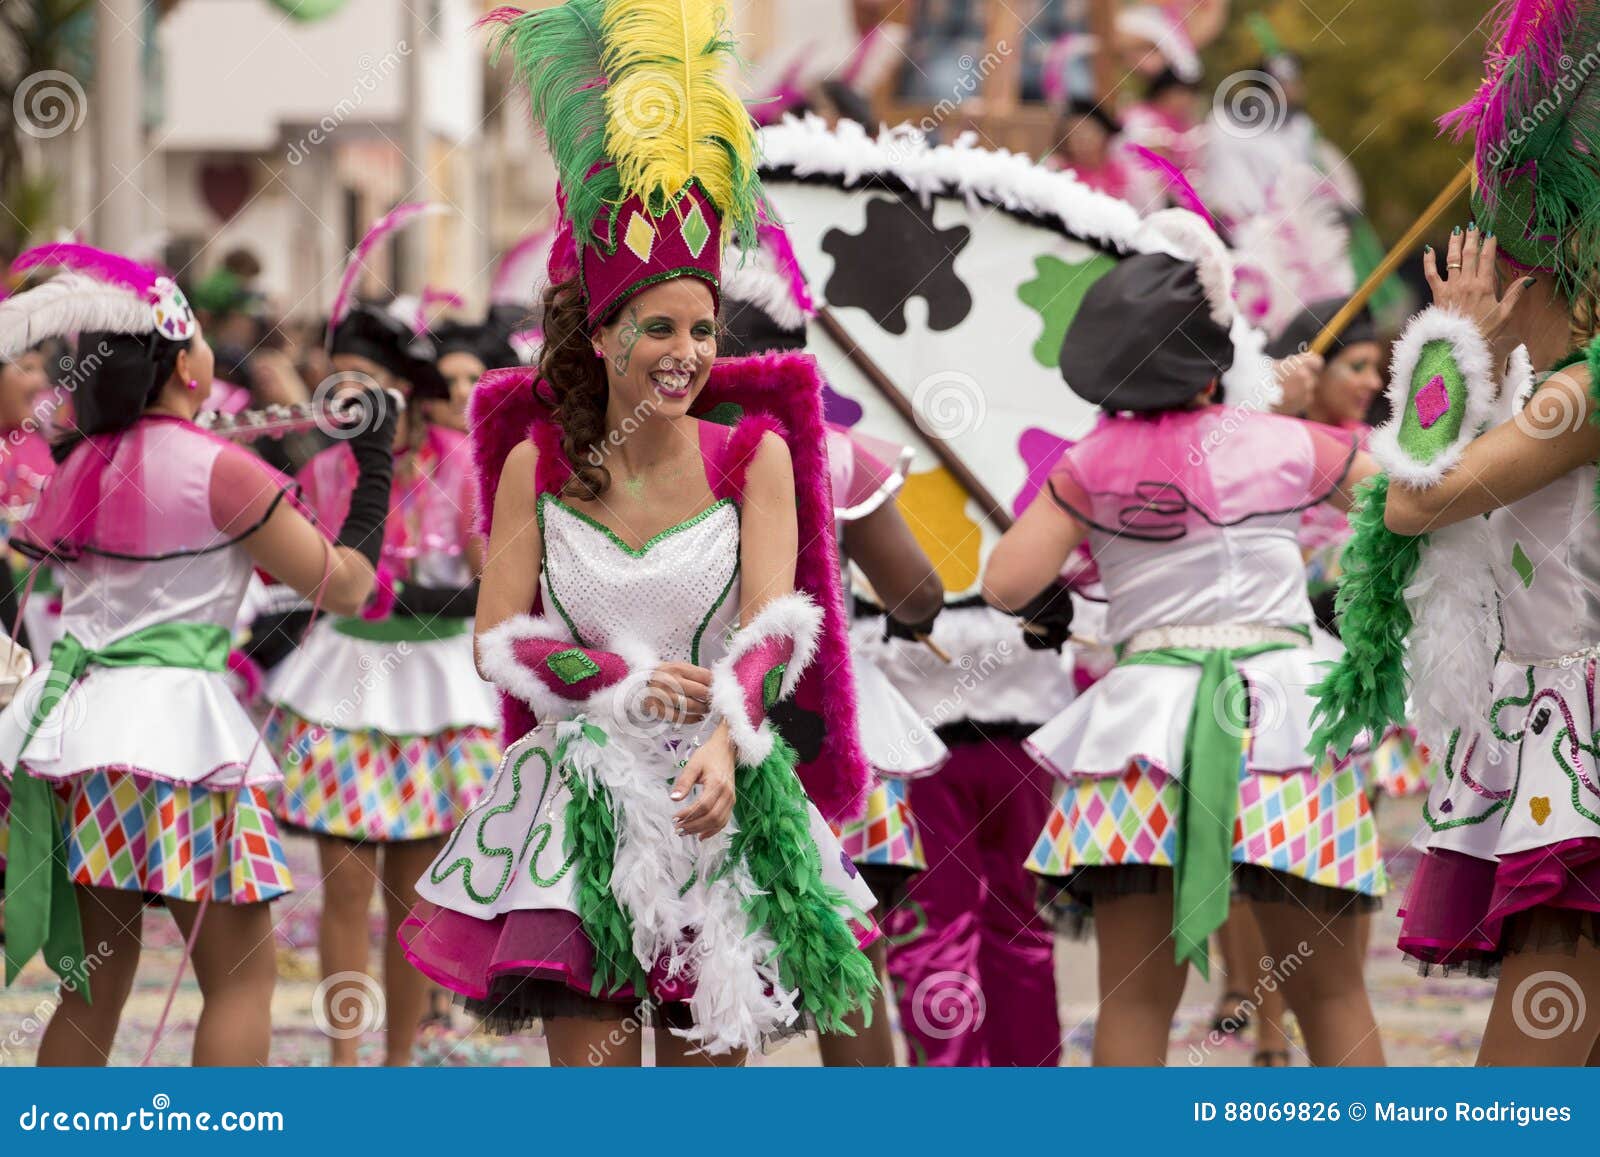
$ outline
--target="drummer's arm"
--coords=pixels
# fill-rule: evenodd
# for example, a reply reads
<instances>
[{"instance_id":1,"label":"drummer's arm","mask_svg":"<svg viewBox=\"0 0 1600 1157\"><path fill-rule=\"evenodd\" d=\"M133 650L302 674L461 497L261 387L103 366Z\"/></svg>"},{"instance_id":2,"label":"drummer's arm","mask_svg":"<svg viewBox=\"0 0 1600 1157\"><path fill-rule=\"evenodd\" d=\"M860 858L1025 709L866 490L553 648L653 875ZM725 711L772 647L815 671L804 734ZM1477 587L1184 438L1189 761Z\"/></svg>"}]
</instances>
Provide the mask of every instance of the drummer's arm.
<instances>
[{"instance_id":1,"label":"drummer's arm","mask_svg":"<svg viewBox=\"0 0 1600 1157\"><path fill-rule=\"evenodd\" d=\"M1014 612L1019 611L1057 579L1072 552L1082 541L1087 531L1085 525L1055 501L1051 488L1046 486L1012 527L1004 533L991 554L983 574L982 594L987 603L999 609Z\"/></svg>"}]
</instances>

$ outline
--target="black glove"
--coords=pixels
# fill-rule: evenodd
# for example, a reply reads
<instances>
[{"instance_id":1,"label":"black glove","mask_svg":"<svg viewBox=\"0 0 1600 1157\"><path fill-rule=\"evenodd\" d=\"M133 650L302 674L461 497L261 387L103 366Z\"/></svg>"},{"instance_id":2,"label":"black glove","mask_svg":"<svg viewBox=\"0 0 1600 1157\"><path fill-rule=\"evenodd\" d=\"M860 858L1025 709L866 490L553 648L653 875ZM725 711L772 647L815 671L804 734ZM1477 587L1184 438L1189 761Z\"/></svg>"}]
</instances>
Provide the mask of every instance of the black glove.
<instances>
[{"instance_id":1,"label":"black glove","mask_svg":"<svg viewBox=\"0 0 1600 1157\"><path fill-rule=\"evenodd\" d=\"M1024 627L1024 642L1030 650L1052 650L1059 653L1069 637L1073 614L1073 606L1070 592L1067 586L1059 582L1054 582L1021 609L1018 616Z\"/></svg>"},{"instance_id":2,"label":"black glove","mask_svg":"<svg viewBox=\"0 0 1600 1157\"><path fill-rule=\"evenodd\" d=\"M428 619L440 618L457 619L471 618L475 615L479 588L477 581L462 587L435 587L404 583L396 585L393 614Z\"/></svg>"},{"instance_id":3,"label":"black glove","mask_svg":"<svg viewBox=\"0 0 1600 1157\"><path fill-rule=\"evenodd\" d=\"M931 635L936 621L943 608L942 604L933 614L920 622L905 622L890 614L885 614L884 640L898 639L916 642Z\"/></svg>"},{"instance_id":4,"label":"black glove","mask_svg":"<svg viewBox=\"0 0 1600 1157\"><path fill-rule=\"evenodd\" d=\"M292 611L262 615L256 618L251 627L250 638L243 650L264 672L272 670L297 648L312 617L310 609L298 609Z\"/></svg>"},{"instance_id":5,"label":"black glove","mask_svg":"<svg viewBox=\"0 0 1600 1157\"><path fill-rule=\"evenodd\" d=\"M339 532L337 543L361 553L376 568L380 554L389 507L394 468L393 445L398 414L394 401L384 391L368 389L359 394L360 418L348 441L359 471L347 516Z\"/></svg>"}]
</instances>

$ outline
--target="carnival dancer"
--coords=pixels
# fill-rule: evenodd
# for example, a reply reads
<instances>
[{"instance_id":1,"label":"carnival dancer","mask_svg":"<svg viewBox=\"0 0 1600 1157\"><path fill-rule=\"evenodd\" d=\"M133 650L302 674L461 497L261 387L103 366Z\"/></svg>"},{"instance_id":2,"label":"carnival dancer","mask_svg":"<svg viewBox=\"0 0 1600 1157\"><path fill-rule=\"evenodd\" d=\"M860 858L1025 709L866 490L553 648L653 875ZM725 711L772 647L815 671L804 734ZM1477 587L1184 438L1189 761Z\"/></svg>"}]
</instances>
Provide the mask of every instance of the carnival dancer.
<instances>
[{"instance_id":1,"label":"carnival dancer","mask_svg":"<svg viewBox=\"0 0 1600 1157\"><path fill-rule=\"evenodd\" d=\"M1568 1016L1554 1032L1542 1012L1553 991L1568 1008L1600 1000L1595 896L1600 893L1600 799L1594 709L1600 618L1593 592L1600 528L1595 512L1600 433L1593 419L1600 376L1595 155L1600 81L1558 64L1600 40L1600 12L1591 5L1508 3L1499 6L1486 78L1475 97L1440 123L1476 140L1476 221L1452 234L1443 270L1431 248L1422 262L1435 304L1413 320L1396 345L1390 389L1394 415L1373 439L1388 485L1373 488L1348 555L1342 597L1346 662L1326 689L1330 735L1375 725L1398 705L1361 693L1372 675L1398 675L1401 665L1388 640L1410 631L1406 660L1421 738L1439 753L1439 775L1424 813L1426 849L1404 902L1400 948L1429 967L1500 973L1478 1063L1591 1065L1600 1060L1600 1023ZM1538 133L1517 128L1538 119Z\"/></svg>"},{"instance_id":2,"label":"carnival dancer","mask_svg":"<svg viewBox=\"0 0 1600 1157\"><path fill-rule=\"evenodd\" d=\"M641 1063L640 1022L656 1022L658 1063L716 1063L806 1026L837 1030L877 987L861 943L873 939L872 898L817 810L854 815L865 798L868 772L855 735L854 698L831 679L849 661L828 501L819 378L803 354L714 363L723 229L752 237L760 197L749 116L717 75L732 47L711 4L660 5L640 0L574 0L537 13L497 11L498 45L512 51L552 150L563 190L566 237L553 249L540 370L490 375L474 397L473 426L490 541L476 625L481 669L505 691L509 747L489 792L418 884L423 900L403 932L412 961L500 1028L542 1018L555 1065ZM638 135L629 103L658 90L675 93L668 122Z\"/></svg>"},{"instance_id":3,"label":"carnival dancer","mask_svg":"<svg viewBox=\"0 0 1600 1157\"><path fill-rule=\"evenodd\" d=\"M880 669L871 655L852 645L851 666L863 749L875 777L862 817L829 825L875 897L880 921L893 912L904 896L910 877L927 866L911 806L911 780L935 773L948 758L948 750ZM943 584L898 508L894 497L903 486L912 451L829 423L827 449L835 527L848 593L851 562L860 570L874 597L889 608L889 629L907 640L928 636L943 605ZM782 225L762 220L755 245L746 247L722 274L723 330L718 353L746 355L805 348L807 321L815 307ZM881 987L871 1008L848 1018L848 1032L823 1033L818 1046L825 1066L893 1066L896 1056L885 988ZM881 982L887 975L887 941L879 939L865 949Z\"/></svg>"},{"instance_id":4,"label":"carnival dancer","mask_svg":"<svg viewBox=\"0 0 1600 1157\"><path fill-rule=\"evenodd\" d=\"M1386 887L1373 824L1355 772L1306 757L1315 663L1309 644L1311 615L1296 537L1301 510L1320 500L1348 503L1349 489L1373 469L1351 436L1215 400L1219 381L1247 390L1249 377L1271 378L1270 362L1235 354L1245 337L1233 304L1228 254L1200 217L1172 209L1146 218L1144 229L1167 240L1166 250L1127 258L1093 285L1062 343L1061 371L1076 393L1108 411L1094 431L1064 453L1040 496L999 543L984 572L985 596L998 606L1018 607L1053 580L1078 544L1087 537L1108 597L1106 636L1118 645L1118 666L1028 741L1028 748L1065 782L1028 866L1088 907L1097 925L1101 997L1094 1044L1095 1064L1162 1064L1190 962L1207 973L1208 938L1228 916L1230 889L1274 907L1263 928L1272 957L1297 964L1283 985L1317 1064L1380 1064L1382 1053L1354 948L1354 917Z\"/></svg>"},{"instance_id":5,"label":"carnival dancer","mask_svg":"<svg viewBox=\"0 0 1600 1157\"><path fill-rule=\"evenodd\" d=\"M406 963L394 934L415 900L414 882L438 852L445 837L483 792L498 759L496 696L476 672L470 637L482 543L471 530L475 502L470 457L462 435L421 419L422 401L447 398L427 343L386 312L360 304L330 324L333 369L401 388L414 401L395 427L395 484L379 568L380 598L360 616L324 618L270 676L266 697L275 708L266 733L284 766L284 783L274 805L279 821L317 836L324 891L319 927L319 956L323 977L352 977L327 986L324 996L331 1025L370 964L368 909L380 883L388 928L383 974L387 1063L405 1066L427 1005L427 981ZM325 520L338 520L357 465L347 443L339 443L318 454L298 475L307 503ZM332 1064L357 1064L359 1036L340 1032L329 1037Z\"/></svg>"},{"instance_id":6,"label":"carnival dancer","mask_svg":"<svg viewBox=\"0 0 1600 1157\"><path fill-rule=\"evenodd\" d=\"M193 1045L196 1064L260 1065L268 1060L274 958L268 902L291 885L265 792L280 776L253 723L228 688L224 670L236 613L255 565L340 613L355 613L371 591L390 484L388 407L369 394L368 429L349 444L358 468L335 546L288 500L294 487L246 451L192 424L211 386L213 357L182 294L171 281L128 259L77 245L54 245L24 253L16 267L65 266L52 281L0 303L0 355L10 355L49 336L76 332L84 377L76 393L76 431L61 464L12 540L13 547L63 568L63 636L0 716L0 771L10 778L11 803L1 828L8 839L7 981L38 950L63 979L61 1002L40 1043L40 1064L106 1064L139 959L145 896L160 895L189 941L204 1002Z\"/></svg>"},{"instance_id":7,"label":"carnival dancer","mask_svg":"<svg viewBox=\"0 0 1600 1157\"><path fill-rule=\"evenodd\" d=\"M435 347L438 371L448 390L448 399L430 399L424 402L424 411L434 425L463 433L467 430L468 405L472 392L482 375L489 370L518 366L521 361L511 343L511 330L491 316L478 323L451 321L433 327L429 335Z\"/></svg>"}]
</instances>

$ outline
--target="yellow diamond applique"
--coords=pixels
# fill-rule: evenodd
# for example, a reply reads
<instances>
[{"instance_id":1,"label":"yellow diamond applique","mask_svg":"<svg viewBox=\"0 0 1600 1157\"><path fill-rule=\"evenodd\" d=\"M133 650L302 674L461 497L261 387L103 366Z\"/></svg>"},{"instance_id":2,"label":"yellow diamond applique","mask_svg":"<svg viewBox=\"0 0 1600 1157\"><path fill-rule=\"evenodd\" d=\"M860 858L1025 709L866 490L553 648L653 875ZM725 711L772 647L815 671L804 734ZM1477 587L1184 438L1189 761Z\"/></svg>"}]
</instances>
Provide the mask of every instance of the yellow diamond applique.
<instances>
[{"instance_id":1,"label":"yellow diamond applique","mask_svg":"<svg viewBox=\"0 0 1600 1157\"><path fill-rule=\"evenodd\" d=\"M641 261L648 261L652 251L655 234L654 228L644 215L636 211L632 215L624 236L624 242L630 250L636 254Z\"/></svg>"}]
</instances>

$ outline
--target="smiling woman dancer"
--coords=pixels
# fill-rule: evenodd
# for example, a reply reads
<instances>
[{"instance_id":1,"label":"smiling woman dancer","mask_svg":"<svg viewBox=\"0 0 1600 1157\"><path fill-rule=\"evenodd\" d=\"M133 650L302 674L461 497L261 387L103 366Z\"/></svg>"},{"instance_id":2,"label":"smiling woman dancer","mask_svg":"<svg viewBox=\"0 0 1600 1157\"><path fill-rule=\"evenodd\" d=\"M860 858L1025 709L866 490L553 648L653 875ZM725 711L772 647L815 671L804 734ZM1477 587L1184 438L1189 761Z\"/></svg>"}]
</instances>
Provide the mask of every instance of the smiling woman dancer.
<instances>
[{"instance_id":1,"label":"smiling woman dancer","mask_svg":"<svg viewBox=\"0 0 1600 1157\"><path fill-rule=\"evenodd\" d=\"M490 377L474 397L473 426L491 535L476 620L481 670L512 697L507 719L510 745L489 793L418 884L422 903L402 931L413 961L501 1028L542 1017L555 1065L641 1064L640 1021L654 1020L662 1063L737 1062L747 1049L814 1023L831 1030L873 996L873 968L857 944L873 939L872 901L795 774L834 815L860 807L867 773L855 740L853 699L823 681L848 660L825 476L827 467L815 364L797 354L714 365L723 220L750 236L759 199L749 115L715 76L729 44L710 5L575 0L547 12L497 14L547 133L563 184L566 235L553 252L537 395L531 371ZM639 140L612 108L659 89L683 121ZM566 136L577 123L606 123L607 158L592 150L599 136ZM701 47L693 60L673 59L686 42ZM685 103L683 70L696 74Z\"/></svg>"},{"instance_id":2,"label":"smiling woman dancer","mask_svg":"<svg viewBox=\"0 0 1600 1157\"><path fill-rule=\"evenodd\" d=\"M1454 230L1443 265L1430 249L1423 258L1435 305L1414 319L1396 346L1390 394L1395 416L1373 439L1389 485L1374 493L1366 538L1369 572L1345 571L1351 611L1371 623L1373 643L1411 633L1404 665L1414 673L1417 725L1440 761L1426 811L1426 848L1403 907L1400 947L1425 966L1500 975L1479 1064L1600 1064L1600 1020L1580 1013L1600 1001L1600 747L1596 741L1596 683L1600 668L1600 602L1595 598L1600 526L1595 507L1600 435L1594 416L1600 371L1600 221L1596 217L1600 76L1558 65L1600 41L1600 10L1589 4L1502 4L1486 79L1476 97L1442 122L1477 139L1476 225ZM1346 628L1347 656L1366 651Z\"/></svg>"},{"instance_id":3,"label":"smiling woman dancer","mask_svg":"<svg viewBox=\"0 0 1600 1157\"><path fill-rule=\"evenodd\" d=\"M255 566L339 613L355 613L371 591L389 498L391 420L377 420L350 444L359 469L336 546L285 498L294 487L244 449L201 431L193 422L212 385L213 356L187 303L172 281L128 260L81 246L62 244L22 255L20 266L64 265L70 271L0 304L0 356L52 334L75 333L85 377L76 394L77 438L11 542L18 550L60 566L63 578L62 638L0 716L0 773L11 778L12 801L0 831L8 836L6 980L40 949L66 983L39 1050L40 1064L106 1064L138 964L145 897L158 894L188 938L204 1003L193 1043L195 1064L260 1065L268 1059L275 964L269 901L289 890L289 876L263 788L279 779L279 770L228 684L225 669L233 625Z\"/></svg>"}]
</instances>

